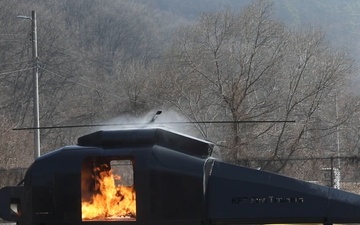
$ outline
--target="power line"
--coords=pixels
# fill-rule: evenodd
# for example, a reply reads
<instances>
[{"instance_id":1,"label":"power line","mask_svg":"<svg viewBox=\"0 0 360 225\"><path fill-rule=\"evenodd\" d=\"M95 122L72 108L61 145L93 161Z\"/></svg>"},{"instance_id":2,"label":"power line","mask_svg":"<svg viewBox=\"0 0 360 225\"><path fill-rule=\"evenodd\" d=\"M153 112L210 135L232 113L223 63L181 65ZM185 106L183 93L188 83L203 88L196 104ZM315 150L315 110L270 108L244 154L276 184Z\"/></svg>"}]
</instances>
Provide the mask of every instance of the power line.
<instances>
[{"instance_id":1,"label":"power line","mask_svg":"<svg viewBox=\"0 0 360 225\"><path fill-rule=\"evenodd\" d=\"M115 69L119 69L119 68L115 66L109 65L96 59L90 57L83 53L76 51L75 51L71 49L57 47L53 47L56 49L60 51L64 54L69 56L73 56L75 55L80 56L86 60L84 61L88 61L88 63L95 62L104 67ZM68 53L69 52L71 53Z\"/></svg>"},{"instance_id":2,"label":"power line","mask_svg":"<svg viewBox=\"0 0 360 225\"><path fill-rule=\"evenodd\" d=\"M23 36L23 34L19 34L21 33L17 34L0 34L0 36L18 36L16 35L20 36Z\"/></svg>"},{"instance_id":3,"label":"power line","mask_svg":"<svg viewBox=\"0 0 360 225\"><path fill-rule=\"evenodd\" d=\"M51 71L41 67L39 68L41 69L48 72L53 75L58 76L56 77L60 77L68 81L83 87L88 88L95 91L99 92L99 93L103 91L104 90L100 90L96 88L83 84L68 78L64 76L60 75L57 73ZM114 94L112 94L107 91L105 93L106 95L114 97L118 99L123 99L119 96Z\"/></svg>"},{"instance_id":4,"label":"power line","mask_svg":"<svg viewBox=\"0 0 360 225\"><path fill-rule=\"evenodd\" d=\"M81 77L82 76L78 76L77 78L82 80L93 84L97 84L98 83L89 80ZM50 67L56 68L50 65L47 65L47 67L49 67L52 68ZM68 79L70 78L65 77L62 78L70 80ZM48 68L47 70L49 71ZM67 75L69 75L68 73ZM59 76L61 76L60 74Z\"/></svg>"},{"instance_id":5,"label":"power line","mask_svg":"<svg viewBox=\"0 0 360 225\"><path fill-rule=\"evenodd\" d=\"M0 72L0 77L2 75L6 75L14 73L21 72L34 69L36 67L32 67L24 69L23 69L12 71L1 73Z\"/></svg>"},{"instance_id":6,"label":"power line","mask_svg":"<svg viewBox=\"0 0 360 225\"><path fill-rule=\"evenodd\" d=\"M32 62L30 61L32 60L27 60L25 61L20 61L14 62L4 63L0 64L0 66L9 65L18 64L27 62L26 63Z\"/></svg>"},{"instance_id":7,"label":"power line","mask_svg":"<svg viewBox=\"0 0 360 225\"><path fill-rule=\"evenodd\" d=\"M20 42L21 40L21 42L25 40L23 39L0 39L0 42Z\"/></svg>"}]
</instances>

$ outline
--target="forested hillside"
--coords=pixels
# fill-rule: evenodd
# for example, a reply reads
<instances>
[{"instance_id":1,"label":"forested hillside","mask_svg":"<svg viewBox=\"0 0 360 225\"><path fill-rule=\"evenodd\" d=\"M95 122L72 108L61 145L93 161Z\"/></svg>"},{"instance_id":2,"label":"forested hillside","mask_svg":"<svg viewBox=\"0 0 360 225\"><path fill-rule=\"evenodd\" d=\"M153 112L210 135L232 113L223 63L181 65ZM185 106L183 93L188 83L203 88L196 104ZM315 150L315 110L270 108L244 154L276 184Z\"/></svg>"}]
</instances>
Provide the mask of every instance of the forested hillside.
<instances>
[{"instance_id":1,"label":"forested hillside","mask_svg":"<svg viewBox=\"0 0 360 225\"><path fill-rule=\"evenodd\" d=\"M360 49L358 42L360 34L360 2L357 0L340 1L336 0L277 0L272 2L274 3L274 11L275 17L286 23L287 25L296 27L305 25L310 26L315 26L326 31L329 39L336 45L342 47L346 47L350 49L354 52L355 58ZM209 11L216 11L229 8L235 11L239 11L251 2L251 0L221 0L201 0L193 1L189 0L179 1L174 0L170 1L162 0L145 0L141 1L148 6L170 13L176 17L182 17L193 21L197 19L202 12Z\"/></svg>"},{"instance_id":2,"label":"forested hillside","mask_svg":"<svg viewBox=\"0 0 360 225\"><path fill-rule=\"evenodd\" d=\"M269 1L163 1L159 0L143 1L119 0L17 0L16 4L11 1L0 1L0 20L1 38L0 71L1 99L0 168L28 167L33 160L33 134L32 130L14 131L14 127L33 127L33 92L32 73L35 66L39 67L40 124L45 127L58 126L96 124L108 122L123 123L146 121L157 110L164 110L158 121L233 121L229 124L195 124L175 128L219 144L215 155L227 161L243 164L251 160L261 160L254 164L248 164L266 170L281 172L286 171L300 177L323 165L309 163L301 169L294 167L291 159L298 158L350 156L357 157L359 153L359 95L348 90L358 73L354 56L337 42L352 43L358 21L354 9L360 7L356 0L341 5L334 1L292 1L280 0L273 4ZM41 129L41 150L43 154L64 145L75 144L78 136L97 128L53 129ZM31 9L37 12L38 50L39 57L35 62L32 58L31 21L16 17L20 15L31 16ZM240 121L296 121L285 123L237 123ZM343 29L344 25L353 30L351 34L327 33ZM332 11L339 14L338 19L332 19ZM351 45L351 50L357 51L356 42ZM340 15L350 24L341 23ZM321 20L328 21L323 28ZM359 175L354 171L350 177Z\"/></svg>"},{"instance_id":3,"label":"forested hillside","mask_svg":"<svg viewBox=\"0 0 360 225\"><path fill-rule=\"evenodd\" d=\"M319 0L315 1L307 0L299 0L295 1L287 0L279 0L281 1L276 1L278 6L278 12L281 18L283 18L288 24L297 26L306 24L309 25L313 25L326 31L329 38L335 46L350 49L354 57L358 57L360 50L360 46L358 41L360 34L360 2L356 0L341 1L333 0Z\"/></svg>"}]
</instances>

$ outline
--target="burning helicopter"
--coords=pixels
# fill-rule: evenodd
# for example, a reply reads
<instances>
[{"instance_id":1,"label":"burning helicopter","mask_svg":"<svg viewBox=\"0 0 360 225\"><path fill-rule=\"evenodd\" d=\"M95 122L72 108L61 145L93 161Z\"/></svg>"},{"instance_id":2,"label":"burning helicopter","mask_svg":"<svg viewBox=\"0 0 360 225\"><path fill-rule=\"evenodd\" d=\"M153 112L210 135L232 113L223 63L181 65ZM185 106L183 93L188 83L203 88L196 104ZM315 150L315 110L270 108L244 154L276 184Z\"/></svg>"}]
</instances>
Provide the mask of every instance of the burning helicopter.
<instances>
[{"instance_id":1,"label":"burning helicopter","mask_svg":"<svg viewBox=\"0 0 360 225\"><path fill-rule=\"evenodd\" d=\"M210 142L162 128L141 128L139 129L101 130L79 137L76 145L64 147L37 158L27 171L22 185L5 187L0 190L0 217L18 224L47 225L107 224L176 225L223 224L320 223L326 224L343 223L360 223L360 196L355 194L295 179L277 174L225 163L210 157L215 146Z\"/></svg>"}]
</instances>

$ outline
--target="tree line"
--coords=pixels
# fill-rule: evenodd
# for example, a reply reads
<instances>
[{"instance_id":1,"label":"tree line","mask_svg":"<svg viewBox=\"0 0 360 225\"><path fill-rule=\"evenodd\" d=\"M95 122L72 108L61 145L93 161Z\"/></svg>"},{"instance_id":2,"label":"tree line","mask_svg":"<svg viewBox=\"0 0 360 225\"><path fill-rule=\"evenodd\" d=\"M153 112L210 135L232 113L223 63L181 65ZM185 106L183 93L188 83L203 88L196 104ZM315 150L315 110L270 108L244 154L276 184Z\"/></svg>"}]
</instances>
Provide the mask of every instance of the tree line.
<instances>
[{"instance_id":1,"label":"tree line","mask_svg":"<svg viewBox=\"0 0 360 225\"><path fill-rule=\"evenodd\" d=\"M38 16L38 27L40 102L40 126L50 126L100 123L116 117L142 118L149 112L160 109L166 112L162 119L167 121L184 120L195 122L208 121L229 121L233 123L196 123L178 128L217 144L215 155L226 161L239 163L254 158L265 159L260 167L265 170L280 172L289 168L291 158L345 155L358 155L359 97L353 92L349 91L353 75L357 73L355 60L350 57L348 52L333 47L327 40L327 34L317 28L305 26L296 29L287 26L274 16L274 7L271 2L262 0L254 1L239 12L228 10L204 13L194 22L185 22L171 27L172 18L168 14L131 1L66 0L62 1L21 1L17 4L0 3L1 51L0 59L1 107L1 167L27 166L33 161L31 131L12 131L13 127L32 127L32 67L30 31L30 21L17 19L16 15L30 13L29 8L34 7ZM41 131L42 153L64 145L74 144L79 135L89 132L88 128L72 129L50 129ZM255 121L271 121L261 123Z\"/></svg>"}]
</instances>

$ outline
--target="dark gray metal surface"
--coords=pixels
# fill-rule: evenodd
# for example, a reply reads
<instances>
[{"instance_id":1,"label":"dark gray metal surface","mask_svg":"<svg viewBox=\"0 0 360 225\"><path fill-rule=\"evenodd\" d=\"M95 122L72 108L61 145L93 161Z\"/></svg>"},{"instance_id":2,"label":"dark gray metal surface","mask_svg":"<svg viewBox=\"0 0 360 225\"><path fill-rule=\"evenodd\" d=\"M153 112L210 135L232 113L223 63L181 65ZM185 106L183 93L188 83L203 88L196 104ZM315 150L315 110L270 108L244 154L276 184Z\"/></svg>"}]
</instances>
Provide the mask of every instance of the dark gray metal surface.
<instances>
[{"instance_id":1,"label":"dark gray metal surface","mask_svg":"<svg viewBox=\"0 0 360 225\"><path fill-rule=\"evenodd\" d=\"M151 225L232 224L289 223L360 223L360 196L343 191L298 180L280 175L228 164L207 157L213 146L208 142L160 129L141 129L137 130L101 131L79 138L79 145L60 149L37 159L26 172L24 186L2 188L0 192L0 217L16 222L20 225L27 224L40 225L72 225L88 223L95 224L132 224ZM132 160L134 167L134 184L136 192L136 221L121 221L111 220L86 222L81 219L81 172L86 169L90 174L96 164L109 162L114 159ZM9 203L19 203L20 213L15 215L9 209Z\"/></svg>"}]
</instances>

